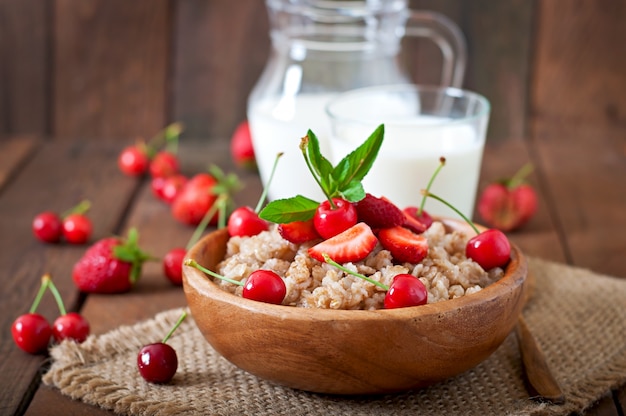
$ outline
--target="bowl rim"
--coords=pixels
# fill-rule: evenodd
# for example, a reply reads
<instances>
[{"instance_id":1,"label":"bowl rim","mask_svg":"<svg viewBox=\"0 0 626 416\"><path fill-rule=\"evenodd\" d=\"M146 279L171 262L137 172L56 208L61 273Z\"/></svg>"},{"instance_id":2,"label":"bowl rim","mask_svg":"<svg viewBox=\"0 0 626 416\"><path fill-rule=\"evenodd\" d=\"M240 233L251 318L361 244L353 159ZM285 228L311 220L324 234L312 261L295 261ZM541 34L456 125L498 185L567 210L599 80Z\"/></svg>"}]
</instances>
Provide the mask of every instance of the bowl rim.
<instances>
[{"instance_id":1,"label":"bowl rim","mask_svg":"<svg viewBox=\"0 0 626 416\"><path fill-rule=\"evenodd\" d=\"M517 245L511 243L511 257L505 269L505 273L502 278L477 292L457 298L424 305L391 309L381 309L369 310L357 309L353 310L341 309L308 308L286 305L279 305L250 300L226 291L217 286L211 277L191 266L183 265L183 285L193 285L198 290L216 300L240 308L270 316L284 317L289 314L289 319L298 319L328 321L350 319L371 319L377 317L383 319L396 318L400 319L409 317L414 318L421 316L449 313L464 307L470 307L494 300L503 294L510 292L512 288L526 284L528 274L526 258ZM217 235L227 233L227 229L223 228L212 232L200 239L188 252L184 259L193 258L197 261L207 241Z\"/></svg>"}]
</instances>

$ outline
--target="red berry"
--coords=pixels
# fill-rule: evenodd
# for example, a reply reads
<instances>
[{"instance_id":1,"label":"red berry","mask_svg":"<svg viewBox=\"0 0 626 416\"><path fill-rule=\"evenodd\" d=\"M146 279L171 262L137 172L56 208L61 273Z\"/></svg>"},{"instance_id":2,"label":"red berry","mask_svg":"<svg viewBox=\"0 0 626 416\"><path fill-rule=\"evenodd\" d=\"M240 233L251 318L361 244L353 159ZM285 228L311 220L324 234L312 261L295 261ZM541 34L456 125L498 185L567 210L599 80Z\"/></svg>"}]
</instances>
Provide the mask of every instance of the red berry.
<instances>
[{"instance_id":1,"label":"red berry","mask_svg":"<svg viewBox=\"0 0 626 416\"><path fill-rule=\"evenodd\" d=\"M400 274L395 276L391 285L385 296L384 305L386 309L398 308L416 306L422 305L427 303L428 293L423 283L417 278L409 274Z\"/></svg>"},{"instance_id":2,"label":"red berry","mask_svg":"<svg viewBox=\"0 0 626 416\"><path fill-rule=\"evenodd\" d=\"M348 229L357 223L357 211L353 204L345 200L338 198L332 198L336 207L332 208L328 200L323 201L318 207L313 218L315 229L322 238L328 239Z\"/></svg>"},{"instance_id":3,"label":"red berry","mask_svg":"<svg viewBox=\"0 0 626 416\"><path fill-rule=\"evenodd\" d=\"M129 176L139 176L144 174L147 170L150 162L148 156L145 151L137 146L128 146L120 154L118 158L118 167L123 173Z\"/></svg>"},{"instance_id":4,"label":"red berry","mask_svg":"<svg viewBox=\"0 0 626 416\"><path fill-rule=\"evenodd\" d=\"M154 177L151 181L151 188L153 195L159 199L163 199L162 192L163 194L163 189L165 184L166 178L162 177Z\"/></svg>"},{"instance_id":5,"label":"red berry","mask_svg":"<svg viewBox=\"0 0 626 416\"><path fill-rule=\"evenodd\" d=\"M90 239L92 231L92 223L89 218L82 214L71 214L63 220L63 236L70 244L84 244Z\"/></svg>"},{"instance_id":6,"label":"red berry","mask_svg":"<svg viewBox=\"0 0 626 416\"><path fill-rule=\"evenodd\" d=\"M286 294L286 287L284 281L279 275L272 271L268 270L256 270L250 274L245 283L243 288L242 297L252 300L274 304L281 304Z\"/></svg>"},{"instance_id":7,"label":"red berry","mask_svg":"<svg viewBox=\"0 0 626 416\"><path fill-rule=\"evenodd\" d=\"M146 381L154 383L168 383L173 377L177 371L178 361L176 352L170 345L163 343L154 343L142 347L137 357L137 363L140 374Z\"/></svg>"},{"instance_id":8,"label":"red berry","mask_svg":"<svg viewBox=\"0 0 626 416\"><path fill-rule=\"evenodd\" d=\"M90 332L90 327L88 322L84 317L79 314L74 312L70 312L57 318L53 323L52 332L54 337L57 342L60 342L65 339L72 339L81 344L86 339Z\"/></svg>"},{"instance_id":9,"label":"red berry","mask_svg":"<svg viewBox=\"0 0 626 416\"><path fill-rule=\"evenodd\" d=\"M217 197L212 191L213 186L217 185L217 181L210 175L206 173L200 173L191 178L184 186L172 204L172 214L174 218L183 223L190 225L198 225L209 209L211 208ZM212 219L211 224L217 224L217 214Z\"/></svg>"},{"instance_id":10,"label":"red berry","mask_svg":"<svg viewBox=\"0 0 626 416\"><path fill-rule=\"evenodd\" d=\"M537 196L533 188L527 184L523 184L511 187L498 183L494 183L486 187L480 195L478 203L478 212L487 225L505 231L511 231L519 228L526 224L535 213L537 209Z\"/></svg>"},{"instance_id":11,"label":"red berry","mask_svg":"<svg viewBox=\"0 0 626 416\"><path fill-rule=\"evenodd\" d=\"M62 222L59 216L55 213L48 211L36 215L32 223L32 229L35 236L37 238L41 241L49 243L55 243L59 241L62 235Z\"/></svg>"},{"instance_id":12,"label":"red berry","mask_svg":"<svg viewBox=\"0 0 626 416\"><path fill-rule=\"evenodd\" d=\"M232 212L228 220L227 226L230 236L253 236L269 229L268 224L265 220L261 219L255 211L250 207L244 206L236 209Z\"/></svg>"},{"instance_id":13,"label":"red berry","mask_svg":"<svg viewBox=\"0 0 626 416\"><path fill-rule=\"evenodd\" d=\"M176 155L170 152L166 151L161 151L156 154L150 163L149 167L150 173L152 177L168 177L173 175L179 173L179 161Z\"/></svg>"},{"instance_id":14,"label":"red berry","mask_svg":"<svg viewBox=\"0 0 626 416\"><path fill-rule=\"evenodd\" d=\"M402 225L407 228L416 233L421 233L428 229L433 223L433 219L426 211L422 210L420 214L418 215L419 208L410 206L404 209L403 213L405 217L404 223Z\"/></svg>"},{"instance_id":15,"label":"red berry","mask_svg":"<svg viewBox=\"0 0 626 416\"><path fill-rule=\"evenodd\" d=\"M182 272L182 264L187 251L183 248L175 248L166 253L163 259L163 270L165 275L173 284L178 285L182 285L182 281L183 277Z\"/></svg>"},{"instance_id":16,"label":"red berry","mask_svg":"<svg viewBox=\"0 0 626 416\"><path fill-rule=\"evenodd\" d=\"M326 254L333 260L338 263L356 262L364 259L374 249L378 242L376 237L369 226L364 223L358 223L345 231L333 237L323 241L308 249L308 254L313 258L319 261L325 261L323 255Z\"/></svg>"},{"instance_id":17,"label":"red berry","mask_svg":"<svg viewBox=\"0 0 626 416\"><path fill-rule=\"evenodd\" d=\"M49 323L42 315L35 313L29 313L20 316L13 322L11 330L14 341L19 348L31 354L35 354L43 352L47 350L52 333L52 329Z\"/></svg>"},{"instance_id":18,"label":"red berry","mask_svg":"<svg viewBox=\"0 0 626 416\"><path fill-rule=\"evenodd\" d=\"M166 203L170 204L174 201L185 185L188 181L187 177L181 174L175 174L165 179L165 180L161 194L162 194L162 198Z\"/></svg>"},{"instance_id":19,"label":"red berry","mask_svg":"<svg viewBox=\"0 0 626 416\"><path fill-rule=\"evenodd\" d=\"M424 236L417 234L406 228L402 227L393 227L385 229L379 231L378 238L382 246L390 252L394 259L399 262L418 263L428 254L428 241Z\"/></svg>"},{"instance_id":20,"label":"red berry","mask_svg":"<svg viewBox=\"0 0 626 416\"><path fill-rule=\"evenodd\" d=\"M289 223L284 223L277 226L278 231L281 236L288 241L295 244L300 244L321 238L320 237L316 230L312 219L305 221L296 221Z\"/></svg>"},{"instance_id":21,"label":"red berry","mask_svg":"<svg viewBox=\"0 0 626 416\"><path fill-rule=\"evenodd\" d=\"M85 253L74 266L72 274L73 281L82 292L91 293L121 293L130 290L139 278L143 263L152 257L140 249L137 243L138 239L138 234L135 229L131 229L127 239L111 237L100 240L87 249Z\"/></svg>"},{"instance_id":22,"label":"red berry","mask_svg":"<svg viewBox=\"0 0 626 416\"><path fill-rule=\"evenodd\" d=\"M358 220L367 223L372 229L387 228L402 225L404 221L404 214L397 206L384 197L378 198L368 193L362 200L354 204L357 212Z\"/></svg>"},{"instance_id":23,"label":"red berry","mask_svg":"<svg viewBox=\"0 0 626 416\"><path fill-rule=\"evenodd\" d=\"M466 248L466 256L476 262L485 270L489 270L495 267L502 267L506 265L510 258L510 253L511 249L509 241L504 233L496 229L490 229L475 236L468 241Z\"/></svg>"},{"instance_id":24,"label":"red berry","mask_svg":"<svg viewBox=\"0 0 626 416\"><path fill-rule=\"evenodd\" d=\"M255 169L256 165L254 149L252 143L251 135L248 121L243 121L236 128L231 139L231 155L236 165L250 169Z\"/></svg>"}]
</instances>

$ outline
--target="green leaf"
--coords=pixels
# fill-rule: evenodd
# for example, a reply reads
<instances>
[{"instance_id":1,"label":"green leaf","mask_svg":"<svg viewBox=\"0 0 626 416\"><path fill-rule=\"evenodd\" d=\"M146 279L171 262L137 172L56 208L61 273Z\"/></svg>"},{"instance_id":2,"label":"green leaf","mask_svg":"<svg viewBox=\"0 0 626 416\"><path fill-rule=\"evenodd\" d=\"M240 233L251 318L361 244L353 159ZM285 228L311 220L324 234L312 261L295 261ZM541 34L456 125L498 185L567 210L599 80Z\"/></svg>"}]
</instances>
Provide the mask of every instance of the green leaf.
<instances>
[{"instance_id":1,"label":"green leaf","mask_svg":"<svg viewBox=\"0 0 626 416\"><path fill-rule=\"evenodd\" d=\"M312 218L319 204L319 202L312 200L301 195L297 195L297 196L290 198L276 200L271 202L260 211L259 216L262 219L276 223L287 223L295 221L306 221Z\"/></svg>"},{"instance_id":2,"label":"green leaf","mask_svg":"<svg viewBox=\"0 0 626 416\"><path fill-rule=\"evenodd\" d=\"M306 148L308 157L312 167L315 171L320 179L324 180L333 170L333 166L321 153L319 145L319 141L317 137L312 130L308 130L307 135L308 139Z\"/></svg>"},{"instance_id":3,"label":"green leaf","mask_svg":"<svg viewBox=\"0 0 626 416\"><path fill-rule=\"evenodd\" d=\"M341 194L343 198L350 202L357 202L365 198L365 191L360 181L354 181L349 184L349 186L345 187Z\"/></svg>"},{"instance_id":4,"label":"green leaf","mask_svg":"<svg viewBox=\"0 0 626 416\"><path fill-rule=\"evenodd\" d=\"M377 156L383 141L384 135L384 125L381 124L361 145L341 160L333 170L333 176L338 183L339 191L343 193L348 188L352 186L351 183L355 181L361 181L369 171Z\"/></svg>"}]
</instances>

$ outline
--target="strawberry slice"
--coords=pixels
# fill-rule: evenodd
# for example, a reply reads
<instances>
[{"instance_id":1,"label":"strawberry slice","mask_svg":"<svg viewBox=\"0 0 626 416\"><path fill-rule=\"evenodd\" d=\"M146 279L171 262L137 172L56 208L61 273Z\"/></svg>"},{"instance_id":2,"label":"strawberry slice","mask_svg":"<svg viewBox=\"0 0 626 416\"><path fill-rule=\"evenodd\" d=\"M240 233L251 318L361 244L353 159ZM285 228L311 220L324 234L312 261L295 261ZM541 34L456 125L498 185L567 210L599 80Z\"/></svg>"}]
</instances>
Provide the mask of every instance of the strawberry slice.
<instances>
[{"instance_id":1,"label":"strawberry slice","mask_svg":"<svg viewBox=\"0 0 626 416\"><path fill-rule=\"evenodd\" d=\"M380 230L378 234L378 238L381 244L385 249L389 250L395 260L401 262L418 263L428 254L428 243L426 238L413 232L410 230L401 226L389 228Z\"/></svg>"},{"instance_id":2,"label":"strawberry slice","mask_svg":"<svg viewBox=\"0 0 626 416\"><path fill-rule=\"evenodd\" d=\"M308 249L308 254L313 258L319 261L324 261L323 254L326 254L337 263L355 262L364 259L376 246L378 241L369 225L363 222L360 222L350 228L335 236L323 241Z\"/></svg>"},{"instance_id":3,"label":"strawberry slice","mask_svg":"<svg viewBox=\"0 0 626 416\"><path fill-rule=\"evenodd\" d=\"M315 239L319 239L320 237L315 228L313 219L306 221L296 221L288 223L278 224L278 233L285 239L292 243L301 244Z\"/></svg>"},{"instance_id":4,"label":"strawberry slice","mask_svg":"<svg viewBox=\"0 0 626 416\"><path fill-rule=\"evenodd\" d=\"M368 193L363 199L355 204L358 220L364 222L374 229L395 227L404 223L404 214L399 208L390 201L384 197L378 198Z\"/></svg>"}]
</instances>

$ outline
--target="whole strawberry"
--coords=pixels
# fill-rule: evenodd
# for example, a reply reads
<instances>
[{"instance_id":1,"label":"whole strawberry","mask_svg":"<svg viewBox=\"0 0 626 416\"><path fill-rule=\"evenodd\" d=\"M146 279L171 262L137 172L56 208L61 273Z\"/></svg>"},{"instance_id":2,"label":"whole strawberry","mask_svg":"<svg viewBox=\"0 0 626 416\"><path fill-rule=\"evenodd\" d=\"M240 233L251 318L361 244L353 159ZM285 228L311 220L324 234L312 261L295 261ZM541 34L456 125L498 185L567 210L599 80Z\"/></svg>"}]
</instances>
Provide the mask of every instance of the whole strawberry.
<instances>
[{"instance_id":1,"label":"whole strawberry","mask_svg":"<svg viewBox=\"0 0 626 416\"><path fill-rule=\"evenodd\" d=\"M524 165L512 178L499 181L490 184L484 189L479 198L478 205L478 212L485 223L490 226L505 232L512 231L518 229L527 223L535 213L537 209L537 196L534 188L530 185L524 182L525 177L529 174L532 169L532 165Z\"/></svg>"},{"instance_id":2,"label":"whole strawberry","mask_svg":"<svg viewBox=\"0 0 626 416\"><path fill-rule=\"evenodd\" d=\"M142 266L145 261L152 259L150 255L140 250L137 244L138 240L137 230L133 228L129 231L127 239L116 237L111 237L100 240L91 246L74 266L72 277L75 284L82 292L93 293L120 293L129 291L140 277Z\"/></svg>"},{"instance_id":3,"label":"whole strawberry","mask_svg":"<svg viewBox=\"0 0 626 416\"><path fill-rule=\"evenodd\" d=\"M192 225L198 225L206 213L213 206L218 196L213 192L213 188L218 182L213 176L207 173L199 173L192 177L183 187L179 192L172 204L172 214L175 219L185 224ZM211 223L215 223L217 219L215 215Z\"/></svg>"},{"instance_id":4,"label":"whole strawberry","mask_svg":"<svg viewBox=\"0 0 626 416\"><path fill-rule=\"evenodd\" d=\"M252 143L250 129L248 121L242 121L236 128L231 139L231 155L236 165L252 170L256 169L256 164L255 155Z\"/></svg>"}]
</instances>

